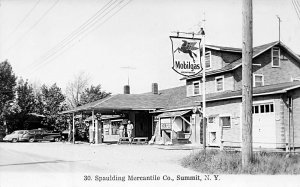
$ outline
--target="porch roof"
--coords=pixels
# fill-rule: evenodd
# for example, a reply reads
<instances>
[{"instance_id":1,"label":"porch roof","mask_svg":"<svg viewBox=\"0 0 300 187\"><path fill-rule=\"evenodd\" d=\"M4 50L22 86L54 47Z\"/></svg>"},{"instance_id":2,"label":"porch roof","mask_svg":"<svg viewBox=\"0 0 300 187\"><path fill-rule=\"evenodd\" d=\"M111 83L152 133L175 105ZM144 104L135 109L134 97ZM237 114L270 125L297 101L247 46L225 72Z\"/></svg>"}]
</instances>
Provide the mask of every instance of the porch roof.
<instances>
[{"instance_id":1,"label":"porch roof","mask_svg":"<svg viewBox=\"0 0 300 187\"><path fill-rule=\"evenodd\" d=\"M157 117L162 118L173 117L182 116L190 112L192 110L184 110L182 111L167 112L165 112L163 113L158 115Z\"/></svg>"},{"instance_id":2,"label":"porch roof","mask_svg":"<svg viewBox=\"0 0 300 187\"><path fill-rule=\"evenodd\" d=\"M121 118L121 115L103 115L102 114L101 119L107 120L108 119L112 119ZM92 121L92 116L89 116L89 117L84 120L84 121L89 122L87 121Z\"/></svg>"}]
</instances>

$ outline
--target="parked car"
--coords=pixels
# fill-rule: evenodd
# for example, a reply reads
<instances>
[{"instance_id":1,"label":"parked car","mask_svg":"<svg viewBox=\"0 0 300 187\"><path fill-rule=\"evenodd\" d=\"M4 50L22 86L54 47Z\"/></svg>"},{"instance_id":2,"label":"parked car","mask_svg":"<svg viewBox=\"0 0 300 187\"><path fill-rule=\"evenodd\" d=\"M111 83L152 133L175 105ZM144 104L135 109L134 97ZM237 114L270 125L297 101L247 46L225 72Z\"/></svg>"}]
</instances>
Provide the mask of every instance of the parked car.
<instances>
[{"instance_id":1,"label":"parked car","mask_svg":"<svg viewBox=\"0 0 300 187\"><path fill-rule=\"evenodd\" d=\"M41 141L54 141L56 142L61 141L61 133L50 132L44 129L32 129L34 130L29 130L27 134L25 134L23 138L30 142Z\"/></svg>"},{"instance_id":2,"label":"parked car","mask_svg":"<svg viewBox=\"0 0 300 187\"><path fill-rule=\"evenodd\" d=\"M3 139L3 141L17 142L18 141L25 141L29 140L25 137L23 136L29 133L28 130L17 130L15 131L14 131L10 134L6 135Z\"/></svg>"},{"instance_id":3,"label":"parked car","mask_svg":"<svg viewBox=\"0 0 300 187\"><path fill-rule=\"evenodd\" d=\"M10 134L5 136L3 140L6 141L14 142L21 141L35 142L36 141L55 141L57 142L61 140L61 135L62 134L58 133L49 132L43 129L35 129L31 130L17 130Z\"/></svg>"}]
</instances>

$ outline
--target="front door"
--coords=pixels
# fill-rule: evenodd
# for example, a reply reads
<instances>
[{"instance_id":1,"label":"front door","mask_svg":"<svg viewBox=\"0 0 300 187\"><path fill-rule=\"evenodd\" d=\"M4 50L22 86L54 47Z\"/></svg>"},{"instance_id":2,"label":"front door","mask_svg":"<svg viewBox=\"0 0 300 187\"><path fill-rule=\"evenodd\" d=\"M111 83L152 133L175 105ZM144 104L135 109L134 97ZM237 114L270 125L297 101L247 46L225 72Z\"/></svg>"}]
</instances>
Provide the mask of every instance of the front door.
<instances>
[{"instance_id":1,"label":"front door","mask_svg":"<svg viewBox=\"0 0 300 187\"><path fill-rule=\"evenodd\" d=\"M209 116L207 120L207 132L206 134L208 142L207 141L208 146L219 146L220 144L220 134L219 117L217 116Z\"/></svg>"}]
</instances>

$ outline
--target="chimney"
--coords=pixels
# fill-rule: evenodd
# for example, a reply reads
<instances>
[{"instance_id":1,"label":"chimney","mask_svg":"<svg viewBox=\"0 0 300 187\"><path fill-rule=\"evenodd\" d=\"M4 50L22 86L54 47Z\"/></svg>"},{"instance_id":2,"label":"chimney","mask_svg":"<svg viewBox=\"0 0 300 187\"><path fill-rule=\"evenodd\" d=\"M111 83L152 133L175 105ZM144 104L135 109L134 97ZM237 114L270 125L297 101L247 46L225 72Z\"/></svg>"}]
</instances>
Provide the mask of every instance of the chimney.
<instances>
[{"instance_id":1,"label":"chimney","mask_svg":"<svg viewBox=\"0 0 300 187\"><path fill-rule=\"evenodd\" d=\"M130 86L129 85L125 85L124 88L124 94L130 94Z\"/></svg>"},{"instance_id":2,"label":"chimney","mask_svg":"<svg viewBox=\"0 0 300 187\"><path fill-rule=\"evenodd\" d=\"M154 94L158 94L158 84L156 83L152 83L152 93Z\"/></svg>"}]
</instances>

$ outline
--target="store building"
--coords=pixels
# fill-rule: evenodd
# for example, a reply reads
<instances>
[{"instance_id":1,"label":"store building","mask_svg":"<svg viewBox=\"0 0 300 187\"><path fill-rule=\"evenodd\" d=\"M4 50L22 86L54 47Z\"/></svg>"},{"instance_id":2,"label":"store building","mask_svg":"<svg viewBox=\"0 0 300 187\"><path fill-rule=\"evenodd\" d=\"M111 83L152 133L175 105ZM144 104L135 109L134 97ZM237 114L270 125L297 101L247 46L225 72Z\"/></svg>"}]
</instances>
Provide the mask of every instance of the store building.
<instances>
[{"instance_id":1,"label":"store building","mask_svg":"<svg viewBox=\"0 0 300 187\"><path fill-rule=\"evenodd\" d=\"M274 42L256 47L253 50L253 147L272 148L300 147L300 57L281 42ZM201 144L203 140L203 131L201 107L202 103L202 73L181 79L187 84L179 87L162 90L141 94L119 94L75 109L74 111L93 110L106 114L122 113L136 125L134 137L146 136L158 143L190 143ZM241 49L209 45L206 48L205 60L206 76L206 109L207 113L206 140L208 146L232 146L237 147L241 146L241 120L242 84Z\"/></svg>"}]
</instances>

